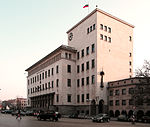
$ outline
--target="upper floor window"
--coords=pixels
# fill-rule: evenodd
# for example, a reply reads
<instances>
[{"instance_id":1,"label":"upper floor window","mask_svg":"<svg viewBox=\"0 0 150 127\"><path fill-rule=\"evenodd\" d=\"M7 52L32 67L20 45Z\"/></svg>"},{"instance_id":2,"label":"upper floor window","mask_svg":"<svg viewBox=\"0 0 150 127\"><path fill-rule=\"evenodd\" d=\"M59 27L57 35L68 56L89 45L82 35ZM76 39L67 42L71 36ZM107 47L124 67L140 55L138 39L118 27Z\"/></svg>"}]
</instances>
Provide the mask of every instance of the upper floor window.
<instances>
[{"instance_id":1,"label":"upper floor window","mask_svg":"<svg viewBox=\"0 0 150 127\"><path fill-rule=\"evenodd\" d=\"M87 93L86 96L86 100L89 100L89 93Z\"/></svg>"},{"instance_id":2,"label":"upper floor window","mask_svg":"<svg viewBox=\"0 0 150 127\"><path fill-rule=\"evenodd\" d=\"M68 94L67 97L67 102L71 102L71 94Z\"/></svg>"},{"instance_id":3,"label":"upper floor window","mask_svg":"<svg viewBox=\"0 0 150 127\"><path fill-rule=\"evenodd\" d=\"M132 53L129 53L129 57L132 57Z\"/></svg>"},{"instance_id":4,"label":"upper floor window","mask_svg":"<svg viewBox=\"0 0 150 127\"><path fill-rule=\"evenodd\" d=\"M86 77L86 85L89 85L89 77Z\"/></svg>"},{"instance_id":5,"label":"upper floor window","mask_svg":"<svg viewBox=\"0 0 150 127\"><path fill-rule=\"evenodd\" d=\"M77 103L81 102L80 101L80 95L77 95Z\"/></svg>"},{"instance_id":6,"label":"upper floor window","mask_svg":"<svg viewBox=\"0 0 150 127\"><path fill-rule=\"evenodd\" d=\"M108 32L111 33L111 29L112 28L108 27Z\"/></svg>"},{"instance_id":7,"label":"upper floor window","mask_svg":"<svg viewBox=\"0 0 150 127\"><path fill-rule=\"evenodd\" d=\"M116 106L119 106L119 100L116 100L115 103Z\"/></svg>"},{"instance_id":8,"label":"upper floor window","mask_svg":"<svg viewBox=\"0 0 150 127\"><path fill-rule=\"evenodd\" d=\"M93 30L95 30L95 24L93 24Z\"/></svg>"},{"instance_id":9,"label":"upper floor window","mask_svg":"<svg viewBox=\"0 0 150 127\"><path fill-rule=\"evenodd\" d=\"M86 64L86 70L89 70L89 61L87 61Z\"/></svg>"},{"instance_id":10,"label":"upper floor window","mask_svg":"<svg viewBox=\"0 0 150 127\"><path fill-rule=\"evenodd\" d=\"M93 58L92 63L92 68L96 67L95 66L95 60Z\"/></svg>"},{"instance_id":11,"label":"upper floor window","mask_svg":"<svg viewBox=\"0 0 150 127\"><path fill-rule=\"evenodd\" d=\"M82 94L82 102L84 102L84 94Z\"/></svg>"},{"instance_id":12,"label":"upper floor window","mask_svg":"<svg viewBox=\"0 0 150 127\"><path fill-rule=\"evenodd\" d=\"M87 47L86 50L86 55L89 55L89 47Z\"/></svg>"},{"instance_id":13,"label":"upper floor window","mask_svg":"<svg viewBox=\"0 0 150 127\"><path fill-rule=\"evenodd\" d=\"M104 36L104 40L107 41L107 36Z\"/></svg>"},{"instance_id":14,"label":"upper floor window","mask_svg":"<svg viewBox=\"0 0 150 127\"><path fill-rule=\"evenodd\" d=\"M81 72L80 71L80 67L81 66L77 65L77 73Z\"/></svg>"},{"instance_id":15,"label":"upper floor window","mask_svg":"<svg viewBox=\"0 0 150 127\"><path fill-rule=\"evenodd\" d=\"M81 71L84 71L84 62L81 66Z\"/></svg>"},{"instance_id":16,"label":"upper floor window","mask_svg":"<svg viewBox=\"0 0 150 127\"><path fill-rule=\"evenodd\" d=\"M110 90L109 95L112 96L113 96L113 90Z\"/></svg>"},{"instance_id":17,"label":"upper floor window","mask_svg":"<svg viewBox=\"0 0 150 127\"><path fill-rule=\"evenodd\" d=\"M95 82L95 75L92 75L92 81L91 79L93 85Z\"/></svg>"},{"instance_id":18,"label":"upper floor window","mask_svg":"<svg viewBox=\"0 0 150 127\"><path fill-rule=\"evenodd\" d=\"M68 53L65 53L65 58L68 58Z\"/></svg>"},{"instance_id":19,"label":"upper floor window","mask_svg":"<svg viewBox=\"0 0 150 127\"><path fill-rule=\"evenodd\" d=\"M103 40L103 36L104 35L100 34L100 39Z\"/></svg>"},{"instance_id":20,"label":"upper floor window","mask_svg":"<svg viewBox=\"0 0 150 127\"><path fill-rule=\"evenodd\" d=\"M84 50L83 48L81 56L84 57Z\"/></svg>"},{"instance_id":21,"label":"upper floor window","mask_svg":"<svg viewBox=\"0 0 150 127\"><path fill-rule=\"evenodd\" d=\"M44 73L42 73L42 79L44 79Z\"/></svg>"},{"instance_id":22,"label":"upper floor window","mask_svg":"<svg viewBox=\"0 0 150 127\"><path fill-rule=\"evenodd\" d=\"M100 29L104 30L103 29L103 24L100 24Z\"/></svg>"},{"instance_id":23,"label":"upper floor window","mask_svg":"<svg viewBox=\"0 0 150 127\"><path fill-rule=\"evenodd\" d=\"M45 78L47 78L47 71L45 71Z\"/></svg>"},{"instance_id":24,"label":"upper floor window","mask_svg":"<svg viewBox=\"0 0 150 127\"><path fill-rule=\"evenodd\" d=\"M107 26L104 26L104 30L107 31Z\"/></svg>"},{"instance_id":25,"label":"upper floor window","mask_svg":"<svg viewBox=\"0 0 150 127\"><path fill-rule=\"evenodd\" d=\"M111 42L111 37L108 37L108 42Z\"/></svg>"},{"instance_id":26,"label":"upper floor window","mask_svg":"<svg viewBox=\"0 0 150 127\"><path fill-rule=\"evenodd\" d=\"M87 35L90 31L89 28L87 28Z\"/></svg>"},{"instance_id":27,"label":"upper floor window","mask_svg":"<svg viewBox=\"0 0 150 127\"><path fill-rule=\"evenodd\" d=\"M129 37L129 41L132 41L132 37L130 35Z\"/></svg>"},{"instance_id":28,"label":"upper floor window","mask_svg":"<svg viewBox=\"0 0 150 127\"><path fill-rule=\"evenodd\" d=\"M90 32L92 32L92 26L90 26Z\"/></svg>"},{"instance_id":29,"label":"upper floor window","mask_svg":"<svg viewBox=\"0 0 150 127\"><path fill-rule=\"evenodd\" d=\"M84 78L82 78L81 82L82 80L82 86L84 86Z\"/></svg>"},{"instance_id":30,"label":"upper floor window","mask_svg":"<svg viewBox=\"0 0 150 127\"><path fill-rule=\"evenodd\" d=\"M80 52L77 52L77 59L81 58L80 57Z\"/></svg>"},{"instance_id":31,"label":"upper floor window","mask_svg":"<svg viewBox=\"0 0 150 127\"><path fill-rule=\"evenodd\" d=\"M126 100L122 100L122 105L126 105Z\"/></svg>"},{"instance_id":32,"label":"upper floor window","mask_svg":"<svg viewBox=\"0 0 150 127\"><path fill-rule=\"evenodd\" d=\"M59 94L57 94L56 97L56 102L59 102Z\"/></svg>"},{"instance_id":33,"label":"upper floor window","mask_svg":"<svg viewBox=\"0 0 150 127\"><path fill-rule=\"evenodd\" d=\"M122 95L126 95L126 89L122 89Z\"/></svg>"},{"instance_id":34,"label":"upper floor window","mask_svg":"<svg viewBox=\"0 0 150 127\"><path fill-rule=\"evenodd\" d=\"M60 86L59 85L59 79L57 79L56 82L56 87Z\"/></svg>"},{"instance_id":35,"label":"upper floor window","mask_svg":"<svg viewBox=\"0 0 150 127\"><path fill-rule=\"evenodd\" d=\"M95 52L95 44L92 44L92 51L91 49L92 53Z\"/></svg>"},{"instance_id":36,"label":"upper floor window","mask_svg":"<svg viewBox=\"0 0 150 127\"><path fill-rule=\"evenodd\" d=\"M67 65L67 72L70 73L71 73L71 65Z\"/></svg>"},{"instance_id":37,"label":"upper floor window","mask_svg":"<svg viewBox=\"0 0 150 127\"><path fill-rule=\"evenodd\" d=\"M71 79L67 79L67 86L70 87L71 87Z\"/></svg>"},{"instance_id":38,"label":"upper floor window","mask_svg":"<svg viewBox=\"0 0 150 127\"><path fill-rule=\"evenodd\" d=\"M72 57L72 54L69 54L69 59L73 58Z\"/></svg>"},{"instance_id":39,"label":"upper floor window","mask_svg":"<svg viewBox=\"0 0 150 127\"><path fill-rule=\"evenodd\" d=\"M77 79L77 87L81 86L80 85L80 79Z\"/></svg>"},{"instance_id":40,"label":"upper floor window","mask_svg":"<svg viewBox=\"0 0 150 127\"><path fill-rule=\"evenodd\" d=\"M119 95L119 90L115 90L115 95Z\"/></svg>"},{"instance_id":41,"label":"upper floor window","mask_svg":"<svg viewBox=\"0 0 150 127\"><path fill-rule=\"evenodd\" d=\"M51 72L52 76L54 73L54 71L53 73L54 69L53 67Z\"/></svg>"},{"instance_id":42,"label":"upper floor window","mask_svg":"<svg viewBox=\"0 0 150 127\"><path fill-rule=\"evenodd\" d=\"M110 106L113 106L113 100L110 100L109 103Z\"/></svg>"},{"instance_id":43,"label":"upper floor window","mask_svg":"<svg viewBox=\"0 0 150 127\"><path fill-rule=\"evenodd\" d=\"M56 69L56 73L59 73L59 66L57 64Z\"/></svg>"},{"instance_id":44,"label":"upper floor window","mask_svg":"<svg viewBox=\"0 0 150 127\"><path fill-rule=\"evenodd\" d=\"M134 93L134 89L133 88L129 88L129 94L133 94Z\"/></svg>"}]
</instances>

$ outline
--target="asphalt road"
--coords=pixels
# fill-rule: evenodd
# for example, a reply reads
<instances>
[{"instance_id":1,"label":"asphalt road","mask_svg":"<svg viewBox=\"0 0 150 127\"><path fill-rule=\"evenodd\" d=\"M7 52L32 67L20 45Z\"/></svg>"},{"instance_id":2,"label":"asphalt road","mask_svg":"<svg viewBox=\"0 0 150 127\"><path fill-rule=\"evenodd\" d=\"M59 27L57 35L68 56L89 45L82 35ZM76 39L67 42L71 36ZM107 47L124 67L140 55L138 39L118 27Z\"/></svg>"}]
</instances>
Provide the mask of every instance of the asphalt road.
<instances>
[{"instance_id":1,"label":"asphalt road","mask_svg":"<svg viewBox=\"0 0 150 127\"><path fill-rule=\"evenodd\" d=\"M5 114L0 114L0 127L150 127L150 122L149 124L143 123L137 123L134 125L133 125L129 122L125 122L111 121L108 123L94 123L90 120L84 119L75 119L63 118L58 121L59 122L42 121L38 121L36 117L30 117L28 116L22 117L21 121L20 119L16 120L16 117L14 116L9 115Z\"/></svg>"}]
</instances>

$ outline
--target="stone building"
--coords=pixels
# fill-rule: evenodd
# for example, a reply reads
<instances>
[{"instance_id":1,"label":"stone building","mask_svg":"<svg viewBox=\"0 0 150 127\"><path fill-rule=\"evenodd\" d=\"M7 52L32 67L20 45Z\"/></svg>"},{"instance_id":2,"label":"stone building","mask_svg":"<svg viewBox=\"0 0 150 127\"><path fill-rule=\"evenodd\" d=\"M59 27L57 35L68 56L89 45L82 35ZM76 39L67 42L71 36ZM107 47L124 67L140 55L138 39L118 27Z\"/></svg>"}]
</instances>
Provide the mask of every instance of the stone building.
<instances>
[{"instance_id":1,"label":"stone building","mask_svg":"<svg viewBox=\"0 0 150 127\"><path fill-rule=\"evenodd\" d=\"M148 78L137 77L133 77L135 78L131 78L114 81L108 83L108 96L109 108L109 112L110 116L116 117L121 114L122 114L126 115L130 117L133 113L139 118L140 118L144 115L149 115L150 117L150 94L148 90L147 92L148 88L150 91L150 85L149 80L146 79Z\"/></svg>"},{"instance_id":2,"label":"stone building","mask_svg":"<svg viewBox=\"0 0 150 127\"><path fill-rule=\"evenodd\" d=\"M133 73L132 71L133 69L133 30L134 26L118 18L99 9L95 9L89 14L79 22L67 31L68 37L68 46L63 45L58 48L27 69L28 75L27 79L28 81L27 85L28 93L28 103L31 107L38 108L50 109L54 108L64 114L70 114L74 112L83 113L87 114L92 115L99 113L108 111L107 84L109 81L113 81L121 79L126 78L132 77Z\"/></svg>"}]
</instances>

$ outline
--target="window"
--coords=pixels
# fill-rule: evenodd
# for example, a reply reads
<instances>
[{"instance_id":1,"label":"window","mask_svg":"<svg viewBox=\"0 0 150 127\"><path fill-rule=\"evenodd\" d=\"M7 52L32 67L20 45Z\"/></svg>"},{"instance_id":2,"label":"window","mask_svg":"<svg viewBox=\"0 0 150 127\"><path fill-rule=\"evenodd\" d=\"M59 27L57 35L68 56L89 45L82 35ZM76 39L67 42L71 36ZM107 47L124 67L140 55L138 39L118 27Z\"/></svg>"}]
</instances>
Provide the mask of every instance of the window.
<instances>
[{"instance_id":1,"label":"window","mask_svg":"<svg viewBox=\"0 0 150 127\"><path fill-rule=\"evenodd\" d=\"M42 79L44 79L44 73L42 73Z\"/></svg>"},{"instance_id":2,"label":"window","mask_svg":"<svg viewBox=\"0 0 150 127\"><path fill-rule=\"evenodd\" d=\"M129 57L132 57L132 53L129 53Z\"/></svg>"},{"instance_id":3,"label":"window","mask_svg":"<svg viewBox=\"0 0 150 127\"><path fill-rule=\"evenodd\" d=\"M81 86L80 85L80 79L77 79L77 87Z\"/></svg>"},{"instance_id":4,"label":"window","mask_svg":"<svg viewBox=\"0 0 150 127\"><path fill-rule=\"evenodd\" d=\"M100 39L103 40L103 36L104 35L100 34Z\"/></svg>"},{"instance_id":5,"label":"window","mask_svg":"<svg viewBox=\"0 0 150 127\"><path fill-rule=\"evenodd\" d=\"M44 84L42 84L43 89L44 91Z\"/></svg>"},{"instance_id":6,"label":"window","mask_svg":"<svg viewBox=\"0 0 150 127\"><path fill-rule=\"evenodd\" d=\"M37 81L39 81L39 75L37 75Z\"/></svg>"},{"instance_id":7,"label":"window","mask_svg":"<svg viewBox=\"0 0 150 127\"><path fill-rule=\"evenodd\" d=\"M50 90L50 82L48 82L48 87Z\"/></svg>"},{"instance_id":8,"label":"window","mask_svg":"<svg viewBox=\"0 0 150 127\"><path fill-rule=\"evenodd\" d=\"M34 76L33 78L33 84L34 82Z\"/></svg>"},{"instance_id":9,"label":"window","mask_svg":"<svg viewBox=\"0 0 150 127\"><path fill-rule=\"evenodd\" d=\"M52 76L53 74L54 68L52 68L52 72L51 70Z\"/></svg>"},{"instance_id":10,"label":"window","mask_svg":"<svg viewBox=\"0 0 150 127\"><path fill-rule=\"evenodd\" d=\"M81 102L80 101L80 95L77 95L77 103Z\"/></svg>"},{"instance_id":11,"label":"window","mask_svg":"<svg viewBox=\"0 0 150 127\"><path fill-rule=\"evenodd\" d=\"M131 67L129 71L132 72L132 71Z\"/></svg>"},{"instance_id":12,"label":"window","mask_svg":"<svg viewBox=\"0 0 150 127\"><path fill-rule=\"evenodd\" d=\"M47 71L45 71L45 78L47 78Z\"/></svg>"},{"instance_id":13,"label":"window","mask_svg":"<svg viewBox=\"0 0 150 127\"><path fill-rule=\"evenodd\" d=\"M65 58L68 58L68 53L65 53Z\"/></svg>"},{"instance_id":14,"label":"window","mask_svg":"<svg viewBox=\"0 0 150 127\"><path fill-rule=\"evenodd\" d=\"M89 77L86 77L86 85L89 85Z\"/></svg>"},{"instance_id":15,"label":"window","mask_svg":"<svg viewBox=\"0 0 150 127\"><path fill-rule=\"evenodd\" d=\"M107 26L104 26L104 30L107 31Z\"/></svg>"},{"instance_id":16,"label":"window","mask_svg":"<svg viewBox=\"0 0 150 127\"><path fill-rule=\"evenodd\" d=\"M95 52L95 44L92 44L92 53Z\"/></svg>"},{"instance_id":17,"label":"window","mask_svg":"<svg viewBox=\"0 0 150 127\"><path fill-rule=\"evenodd\" d=\"M95 66L95 60L93 58L92 63L92 68L96 67Z\"/></svg>"},{"instance_id":18,"label":"window","mask_svg":"<svg viewBox=\"0 0 150 127\"><path fill-rule=\"evenodd\" d=\"M41 73L40 75L40 81L41 79Z\"/></svg>"},{"instance_id":19,"label":"window","mask_svg":"<svg viewBox=\"0 0 150 127\"><path fill-rule=\"evenodd\" d=\"M35 83L36 81L36 75L35 77Z\"/></svg>"},{"instance_id":20,"label":"window","mask_svg":"<svg viewBox=\"0 0 150 127\"><path fill-rule=\"evenodd\" d=\"M87 47L86 50L86 55L89 55L89 47Z\"/></svg>"},{"instance_id":21,"label":"window","mask_svg":"<svg viewBox=\"0 0 150 127\"><path fill-rule=\"evenodd\" d=\"M110 90L109 95L109 96L113 96L113 90Z\"/></svg>"},{"instance_id":22,"label":"window","mask_svg":"<svg viewBox=\"0 0 150 127\"><path fill-rule=\"evenodd\" d=\"M68 94L67 97L67 102L71 102L71 94Z\"/></svg>"},{"instance_id":23,"label":"window","mask_svg":"<svg viewBox=\"0 0 150 127\"><path fill-rule=\"evenodd\" d=\"M103 30L103 24L100 24L100 29Z\"/></svg>"},{"instance_id":24,"label":"window","mask_svg":"<svg viewBox=\"0 0 150 127\"><path fill-rule=\"evenodd\" d=\"M93 24L93 30L95 30L95 24Z\"/></svg>"},{"instance_id":25,"label":"window","mask_svg":"<svg viewBox=\"0 0 150 127\"><path fill-rule=\"evenodd\" d=\"M77 73L81 72L80 71L80 67L81 66L77 65Z\"/></svg>"},{"instance_id":26,"label":"window","mask_svg":"<svg viewBox=\"0 0 150 127\"><path fill-rule=\"evenodd\" d=\"M115 103L116 106L119 106L119 100L116 100Z\"/></svg>"},{"instance_id":27,"label":"window","mask_svg":"<svg viewBox=\"0 0 150 127\"><path fill-rule=\"evenodd\" d=\"M111 38L109 36L108 38L108 42L111 42Z\"/></svg>"},{"instance_id":28,"label":"window","mask_svg":"<svg viewBox=\"0 0 150 127\"><path fill-rule=\"evenodd\" d=\"M57 79L56 82L56 87L60 86L59 85L59 79Z\"/></svg>"},{"instance_id":29,"label":"window","mask_svg":"<svg viewBox=\"0 0 150 127\"><path fill-rule=\"evenodd\" d=\"M96 83L95 82L95 75L92 75L92 84Z\"/></svg>"},{"instance_id":30,"label":"window","mask_svg":"<svg viewBox=\"0 0 150 127\"><path fill-rule=\"evenodd\" d=\"M115 90L115 95L119 95L119 90Z\"/></svg>"},{"instance_id":31,"label":"window","mask_svg":"<svg viewBox=\"0 0 150 127\"><path fill-rule=\"evenodd\" d=\"M69 59L73 58L72 57L71 53L70 55L69 53Z\"/></svg>"},{"instance_id":32,"label":"window","mask_svg":"<svg viewBox=\"0 0 150 127\"><path fill-rule=\"evenodd\" d=\"M84 62L81 66L81 70L83 73L84 69Z\"/></svg>"},{"instance_id":33,"label":"window","mask_svg":"<svg viewBox=\"0 0 150 127\"><path fill-rule=\"evenodd\" d=\"M112 28L108 27L108 32L111 33L111 29Z\"/></svg>"},{"instance_id":34,"label":"window","mask_svg":"<svg viewBox=\"0 0 150 127\"><path fill-rule=\"evenodd\" d=\"M84 49L82 49L82 53L81 56L84 57Z\"/></svg>"},{"instance_id":35,"label":"window","mask_svg":"<svg viewBox=\"0 0 150 127\"><path fill-rule=\"evenodd\" d=\"M81 58L80 57L80 52L77 52L77 59Z\"/></svg>"},{"instance_id":36,"label":"window","mask_svg":"<svg viewBox=\"0 0 150 127\"><path fill-rule=\"evenodd\" d=\"M129 41L132 41L132 37L130 35L129 37Z\"/></svg>"},{"instance_id":37,"label":"window","mask_svg":"<svg viewBox=\"0 0 150 127\"><path fill-rule=\"evenodd\" d=\"M86 100L89 100L89 93L87 93L86 96Z\"/></svg>"},{"instance_id":38,"label":"window","mask_svg":"<svg viewBox=\"0 0 150 127\"><path fill-rule=\"evenodd\" d=\"M122 95L126 95L126 89L122 89Z\"/></svg>"},{"instance_id":39,"label":"window","mask_svg":"<svg viewBox=\"0 0 150 127\"><path fill-rule=\"evenodd\" d=\"M56 69L56 73L59 73L59 66L57 64Z\"/></svg>"},{"instance_id":40,"label":"window","mask_svg":"<svg viewBox=\"0 0 150 127\"><path fill-rule=\"evenodd\" d=\"M50 70L48 70L48 77L50 77Z\"/></svg>"},{"instance_id":41,"label":"window","mask_svg":"<svg viewBox=\"0 0 150 127\"><path fill-rule=\"evenodd\" d=\"M129 88L129 94L133 94L134 93L134 89L133 88Z\"/></svg>"},{"instance_id":42,"label":"window","mask_svg":"<svg viewBox=\"0 0 150 127\"><path fill-rule=\"evenodd\" d=\"M82 102L84 102L84 94L82 94Z\"/></svg>"},{"instance_id":43,"label":"window","mask_svg":"<svg viewBox=\"0 0 150 127\"><path fill-rule=\"evenodd\" d=\"M90 26L90 32L92 32L92 26Z\"/></svg>"},{"instance_id":44,"label":"window","mask_svg":"<svg viewBox=\"0 0 150 127\"><path fill-rule=\"evenodd\" d=\"M87 28L87 35L89 32L89 28Z\"/></svg>"},{"instance_id":45,"label":"window","mask_svg":"<svg viewBox=\"0 0 150 127\"><path fill-rule=\"evenodd\" d=\"M47 91L47 83L45 83L45 88Z\"/></svg>"},{"instance_id":46,"label":"window","mask_svg":"<svg viewBox=\"0 0 150 127\"><path fill-rule=\"evenodd\" d=\"M129 105L133 105L133 100L131 99L129 99Z\"/></svg>"},{"instance_id":47,"label":"window","mask_svg":"<svg viewBox=\"0 0 150 127\"><path fill-rule=\"evenodd\" d=\"M107 41L107 36L104 36L104 40Z\"/></svg>"},{"instance_id":48,"label":"window","mask_svg":"<svg viewBox=\"0 0 150 127\"><path fill-rule=\"evenodd\" d=\"M89 61L87 61L86 64L86 70L89 70Z\"/></svg>"},{"instance_id":49,"label":"window","mask_svg":"<svg viewBox=\"0 0 150 127\"><path fill-rule=\"evenodd\" d=\"M130 67L132 64L132 62L130 60L129 63Z\"/></svg>"},{"instance_id":50,"label":"window","mask_svg":"<svg viewBox=\"0 0 150 127\"><path fill-rule=\"evenodd\" d=\"M110 106L113 106L113 100L110 100L109 103Z\"/></svg>"},{"instance_id":51,"label":"window","mask_svg":"<svg viewBox=\"0 0 150 127\"><path fill-rule=\"evenodd\" d=\"M59 102L59 94L57 94L56 97L56 102Z\"/></svg>"},{"instance_id":52,"label":"window","mask_svg":"<svg viewBox=\"0 0 150 127\"><path fill-rule=\"evenodd\" d=\"M67 86L70 87L71 87L71 79L67 79Z\"/></svg>"},{"instance_id":53,"label":"window","mask_svg":"<svg viewBox=\"0 0 150 127\"><path fill-rule=\"evenodd\" d=\"M84 86L84 78L82 78L82 86Z\"/></svg>"},{"instance_id":54,"label":"window","mask_svg":"<svg viewBox=\"0 0 150 127\"><path fill-rule=\"evenodd\" d=\"M71 73L71 65L67 65L67 72L70 73Z\"/></svg>"},{"instance_id":55,"label":"window","mask_svg":"<svg viewBox=\"0 0 150 127\"><path fill-rule=\"evenodd\" d=\"M51 84L52 88L54 88L54 82L53 80Z\"/></svg>"},{"instance_id":56,"label":"window","mask_svg":"<svg viewBox=\"0 0 150 127\"><path fill-rule=\"evenodd\" d=\"M122 100L122 105L126 105L126 100Z\"/></svg>"}]
</instances>

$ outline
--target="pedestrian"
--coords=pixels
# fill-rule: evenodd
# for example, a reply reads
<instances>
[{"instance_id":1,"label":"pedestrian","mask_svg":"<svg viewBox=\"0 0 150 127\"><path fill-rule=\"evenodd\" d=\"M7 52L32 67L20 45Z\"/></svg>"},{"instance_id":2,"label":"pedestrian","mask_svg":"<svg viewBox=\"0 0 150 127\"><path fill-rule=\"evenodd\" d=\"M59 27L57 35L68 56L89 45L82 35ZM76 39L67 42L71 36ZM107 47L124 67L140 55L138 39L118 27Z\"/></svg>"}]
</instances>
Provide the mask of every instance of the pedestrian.
<instances>
[{"instance_id":1,"label":"pedestrian","mask_svg":"<svg viewBox=\"0 0 150 127\"><path fill-rule=\"evenodd\" d=\"M17 120L19 116L20 120L23 119L21 117L21 113L19 109L16 117Z\"/></svg>"},{"instance_id":2,"label":"pedestrian","mask_svg":"<svg viewBox=\"0 0 150 127\"><path fill-rule=\"evenodd\" d=\"M134 126L135 122L135 117L136 116L132 115L132 123Z\"/></svg>"}]
</instances>

